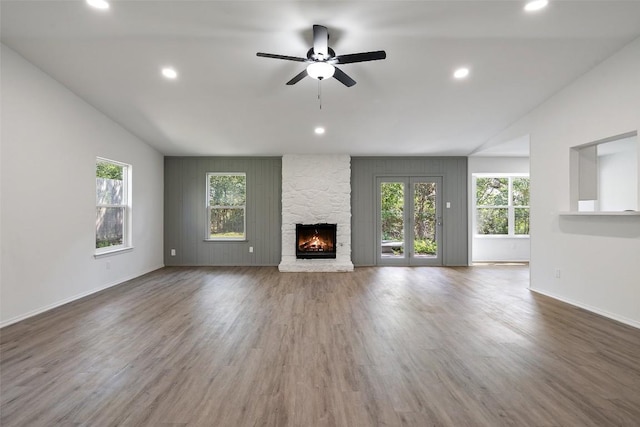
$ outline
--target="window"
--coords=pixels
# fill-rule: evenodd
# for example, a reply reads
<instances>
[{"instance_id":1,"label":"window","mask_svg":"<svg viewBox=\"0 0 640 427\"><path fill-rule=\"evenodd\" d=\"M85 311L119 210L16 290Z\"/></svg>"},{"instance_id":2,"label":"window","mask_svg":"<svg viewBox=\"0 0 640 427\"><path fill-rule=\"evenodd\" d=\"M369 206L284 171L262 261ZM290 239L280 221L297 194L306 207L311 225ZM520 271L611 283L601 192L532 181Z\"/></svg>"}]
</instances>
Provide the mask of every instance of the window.
<instances>
[{"instance_id":1,"label":"window","mask_svg":"<svg viewBox=\"0 0 640 427\"><path fill-rule=\"evenodd\" d=\"M475 229L477 235L529 236L529 176L496 176L474 175L475 199Z\"/></svg>"},{"instance_id":2,"label":"window","mask_svg":"<svg viewBox=\"0 0 640 427\"><path fill-rule=\"evenodd\" d=\"M130 220L131 210L129 182L131 166L105 159L97 158L96 167L96 254L109 252L130 247Z\"/></svg>"},{"instance_id":3,"label":"window","mask_svg":"<svg viewBox=\"0 0 640 427\"><path fill-rule=\"evenodd\" d=\"M246 174L242 173L207 173L207 215L208 221L207 240L244 240L246 237L245 229L246 219Z\"/></svg>"}]
</instances>

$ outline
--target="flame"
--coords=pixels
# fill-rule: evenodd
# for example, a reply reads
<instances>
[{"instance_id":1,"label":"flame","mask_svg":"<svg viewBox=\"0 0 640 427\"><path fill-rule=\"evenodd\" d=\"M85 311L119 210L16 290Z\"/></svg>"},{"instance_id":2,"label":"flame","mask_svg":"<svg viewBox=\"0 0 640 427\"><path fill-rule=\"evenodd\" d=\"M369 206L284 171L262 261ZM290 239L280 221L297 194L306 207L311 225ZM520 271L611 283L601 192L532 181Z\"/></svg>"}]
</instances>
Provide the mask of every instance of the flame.
<instances>
[{"instance_id":1,"label":"flame","mask_svg":"<svg viewBox=\"0 0 640 427\"><path fill-rule=\"evenodd\" d=\"M315 234L308 240L299 242L299 246L301 250L307 250L311 249L322 250L333 250L333 246L330 241L324 240L319 234Z\"/></svg>"}]
</instances>

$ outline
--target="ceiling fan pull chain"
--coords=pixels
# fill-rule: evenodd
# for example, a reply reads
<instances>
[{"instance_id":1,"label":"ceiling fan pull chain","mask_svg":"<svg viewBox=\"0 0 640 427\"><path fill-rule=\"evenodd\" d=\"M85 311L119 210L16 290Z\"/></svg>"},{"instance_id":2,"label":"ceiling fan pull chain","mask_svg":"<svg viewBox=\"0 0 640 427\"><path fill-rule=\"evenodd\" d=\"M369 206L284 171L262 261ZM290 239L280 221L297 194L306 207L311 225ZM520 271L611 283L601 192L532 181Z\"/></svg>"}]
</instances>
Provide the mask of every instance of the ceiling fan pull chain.
<instances>
[{"instance_id":1,"label":"ceiling fan pull chain","mask_svg":"<svg viewBox=\"0 0 640 427\"><path fill-rule=\"evenodd\" d=\"M321 111L322 107L321 88L321 80L318 80L318 92L319 108Z\"/></svg>"}]
</instances>

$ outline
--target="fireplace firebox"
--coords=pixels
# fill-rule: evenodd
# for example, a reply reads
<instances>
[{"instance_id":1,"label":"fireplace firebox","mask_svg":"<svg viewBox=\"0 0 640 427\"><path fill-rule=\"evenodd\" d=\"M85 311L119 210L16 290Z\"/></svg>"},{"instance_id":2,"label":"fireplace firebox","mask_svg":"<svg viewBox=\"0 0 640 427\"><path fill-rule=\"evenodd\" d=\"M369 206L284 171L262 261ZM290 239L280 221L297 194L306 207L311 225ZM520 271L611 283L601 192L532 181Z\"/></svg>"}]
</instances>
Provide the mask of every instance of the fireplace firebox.
<instances>
[{"instance_id":1,"label":"fireplace firebox","mask_svg":"<svg viewBox=\"0 0 640 427\"><path fill-rule=\"evenodd\" d=\"M323 223L321 224L296 224L296 258L301 259L325 259L336 258L336 244L337 224L331 224Z\"/></svg>"}]
</instances>

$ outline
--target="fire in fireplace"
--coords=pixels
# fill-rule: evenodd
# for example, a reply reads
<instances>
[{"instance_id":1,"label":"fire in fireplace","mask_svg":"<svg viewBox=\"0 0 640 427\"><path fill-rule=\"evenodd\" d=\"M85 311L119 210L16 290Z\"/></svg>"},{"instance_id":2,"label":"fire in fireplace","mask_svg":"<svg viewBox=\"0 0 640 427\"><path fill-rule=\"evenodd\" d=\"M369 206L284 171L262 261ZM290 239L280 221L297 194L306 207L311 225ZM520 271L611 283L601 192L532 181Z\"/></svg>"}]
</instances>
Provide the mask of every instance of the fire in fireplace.
<instances>
[{"instance_id":1,"label":"fire in fireplace","mask_svg":"<svg viewBox=\"0 0 640 427\"><path fill-rule=\"evenodd\" d=\"M301 259L336 258L336 242L337 224L296 224L296 258Z\"/></svg>"}]
</instances>

